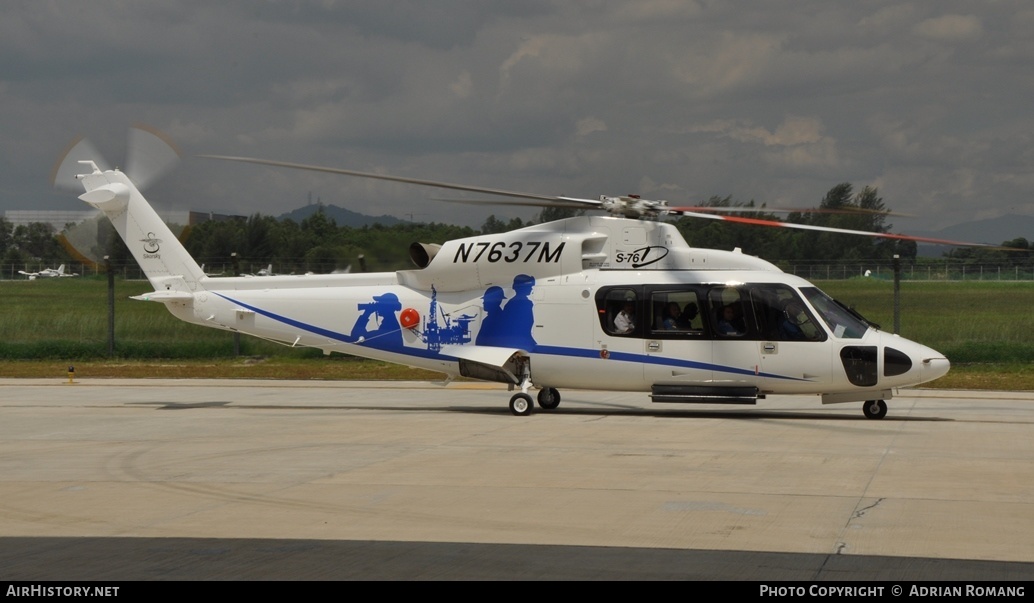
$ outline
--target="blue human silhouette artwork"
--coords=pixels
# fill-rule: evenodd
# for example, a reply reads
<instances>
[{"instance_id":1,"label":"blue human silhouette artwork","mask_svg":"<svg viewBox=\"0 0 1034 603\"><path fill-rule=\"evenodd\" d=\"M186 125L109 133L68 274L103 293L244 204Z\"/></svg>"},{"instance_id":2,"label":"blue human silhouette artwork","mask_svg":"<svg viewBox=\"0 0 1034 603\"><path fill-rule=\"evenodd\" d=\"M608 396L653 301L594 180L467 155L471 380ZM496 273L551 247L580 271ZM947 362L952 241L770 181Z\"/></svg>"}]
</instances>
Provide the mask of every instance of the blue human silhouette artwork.
<instances>
[{"instance_id":1,"label":"blue human silhouette artwork","mask_svg":"<svg viewBox=\"0 0 1034 603\"><path fill-rule=\"evenodd\" d=\"M531 350L537 345L531 333L534 325L533 304L530 295L536 281L532 276L522 274L516 276L513 282L514 295L507 301L503 288L496 286L488 287L482 296L484 311L475 345L510 347ZM402 351L405 347L402 327L396 315L403 309L397 294L389 292L374 296L373 301L357 304L360 312L346 341L388 351ZM437 353L446 345L462 345L471 342L470 325L476 319L476 315L451 316L437 305L437 290L433 287L428 314L422 330L418 331L420 339L429 352Z\"/></svg>"},{"instance_id":2,"label":"blue human silhouette artwork","mask_svg":"<svg viewBox=\"0 0 1034 603\"><path fill-rule=\"evenodd\" d=\"M396 294L392 293L386 293L374 297L372 302L360 303L358 307L361 312L351 331L351 341L357 343L363 343L379 349L401 349L403 345L403 338L400 324L395 314L403 308ZM376 326L371 330L371 319Z\"/></svg>"},{"instance_id":3,"label":"blue human silhouette artwork","mask_svg":"<svg viewBox=\"0 0 1034 603\"><path fill-rule=\"evenodd\" d=\"M487 288L482 298L482 302L485 314L482 320L476 341L476 345L499 345L500 334L504 332L503 303L506 299L503 289L497 285Z\"/></svg>"},{"instance_id":4,"label":"blue human silhouette artwork","mask_svg":"<svg viewBox=\"0 0 1034 603\"><path fill-rule=\"evenodd\" d=\"M534 286L535 278L522 274L515 277L513 283L514 296L503 305L505 298L502 288L495 286L487 288L482 298L485 312L476 341L477 345L508 347L515 347L527 350L533 349L536 343L532 335L532 329L534 325L533 303L529 297Z\"/></svg>"}]
</instances>

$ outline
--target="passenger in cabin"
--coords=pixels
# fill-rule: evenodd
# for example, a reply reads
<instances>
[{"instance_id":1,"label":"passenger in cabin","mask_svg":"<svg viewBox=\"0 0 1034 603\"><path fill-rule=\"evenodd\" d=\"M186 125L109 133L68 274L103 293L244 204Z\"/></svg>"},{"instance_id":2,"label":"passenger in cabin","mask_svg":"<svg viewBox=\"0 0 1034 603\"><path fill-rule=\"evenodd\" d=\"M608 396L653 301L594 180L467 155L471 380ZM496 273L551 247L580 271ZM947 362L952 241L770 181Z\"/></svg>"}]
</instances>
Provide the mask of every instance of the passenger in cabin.
<instances>
[{"instance_id":1,"label":"passenger in cabin","mask_svg":"<svg viewBox=\"0 0 1034 603\"><path fill-rule=\"evenodd\" d=\"M631 301L626 301L622 309L614 319L615 334L631 334L635 328L635 304Z\"/></svg>"},{"instance_id":2,"label":"passenger in cabin","mask_svg":"<svg viewBox=\"0 0 1034 603\"><path fill-rule=\"evenodd\" d=\"M732 303L723 307L721 314L718 321L718 329L721 334L726 335L742 335L746 330L742 318L738 316L736 309Z\"/></svg>"},{"instance_id":3,"label":"passenger in cabin","mask_svg":"<svg viewBox=\"0 0 1034 603\"><path fill-rule=\"evenodd\" d=\"M662 322L664 330L677 330L687 328L679 321L682 313L677 302L669 302L665 308L665 315Z\"/></svg>"},{"instance_id":4,"label":"passenger in cabin","mask_svg":"<svg viewBox=\"0 0 1034 603\"><path fill-rule=\"evenodd\" d=\"M676 322L678 328L692 330L693 328L692 322L697 316L699 312L697 304L693 302L690 302L685 305Z\"/></svg>"}]
</instances>

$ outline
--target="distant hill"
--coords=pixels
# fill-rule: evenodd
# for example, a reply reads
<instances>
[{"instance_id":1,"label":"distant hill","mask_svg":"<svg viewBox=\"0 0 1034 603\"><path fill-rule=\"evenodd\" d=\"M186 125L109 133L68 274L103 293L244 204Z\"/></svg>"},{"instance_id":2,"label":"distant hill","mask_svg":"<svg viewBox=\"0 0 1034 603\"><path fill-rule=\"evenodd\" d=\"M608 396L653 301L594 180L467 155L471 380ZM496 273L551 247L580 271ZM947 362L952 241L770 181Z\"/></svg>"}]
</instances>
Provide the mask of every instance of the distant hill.
<instances>
[{"instance_id":1,"label":"distant hill","mask_svg":"<svg viewBox=\"0 0 1034 603\"><path fill-rule=\"evenodd\" d=\"M947 227L937 231L913 232L907 233L919 236L977 243L996 244L1022 237L1029 241L1034 239L1034 216L1011 214L1000 217L963 223ZM939 257L948 247L919 244L919 255L927 257Z\"/></svg>"},{"instance_id":2,"label":"distant hill","mask_svg":"<svg viewBox=\"0 0 1034 603\"><path fill-rule=\"evenodd\" d=\"M338 206L317 203L307 205L278 216L278 219L290 219L298 223L312 215L318 211L322 211L326 216L333 219L338 226L360 227L375 224L389 226L405 222L395 217L386 215L376 216L370 216L352 211Z\"/></svg>"}]
</instances>

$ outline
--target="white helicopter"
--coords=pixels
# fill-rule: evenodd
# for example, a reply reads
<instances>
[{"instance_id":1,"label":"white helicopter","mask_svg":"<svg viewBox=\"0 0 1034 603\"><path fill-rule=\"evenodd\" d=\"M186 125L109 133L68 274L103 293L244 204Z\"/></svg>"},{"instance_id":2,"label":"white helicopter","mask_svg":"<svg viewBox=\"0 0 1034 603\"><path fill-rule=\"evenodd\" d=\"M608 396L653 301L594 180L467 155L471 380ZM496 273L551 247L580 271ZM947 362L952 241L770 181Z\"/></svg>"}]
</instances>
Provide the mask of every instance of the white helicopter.
<instances>
[{"instance_id":1,"label":"white helicopter","mask_svg":"<svg viewBox=\"0 0 1034 603\"><path fill-rule=\"evenodd\" d=\"M669 213L753 223L764 221L712 214L630 196L589 199L545 196L258 159L209 156L216 158L336 173L506 196L518 203L601 209L612 215L575 217L498 234L482 235L436 244L412 243L409 253L417 268L384 273L209 278L158 216L125 172L101 169L93 159L78 160L83 200L107 214L155 289L135 299L162 302L173 315L190 323L248 334L282 343L371 358L444 373L448 380L461 376L510 384L509 408L514 415L529 415L534 408L533 387L541 410L557 409L563 388L649 392L654 403L752 404L772 394L816 394L823 404L862 402L865 417L882 419L895 389L929 382L949 372L949 360L934 349L878 329L804 279L784 273L770 262L738 252L691 248L672 224L646 219ZM768 222L780 226L956 244L952 241Z\"/></svg>"}]
</instances>

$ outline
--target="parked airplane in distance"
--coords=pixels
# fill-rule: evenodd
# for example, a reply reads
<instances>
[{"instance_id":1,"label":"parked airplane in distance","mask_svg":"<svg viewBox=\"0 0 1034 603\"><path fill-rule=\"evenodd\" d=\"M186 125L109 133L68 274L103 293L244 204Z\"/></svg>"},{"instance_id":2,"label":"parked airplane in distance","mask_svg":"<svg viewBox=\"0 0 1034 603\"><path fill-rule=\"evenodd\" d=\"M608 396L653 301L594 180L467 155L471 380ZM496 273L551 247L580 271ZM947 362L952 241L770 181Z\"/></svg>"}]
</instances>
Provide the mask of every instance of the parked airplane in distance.
<instances>
[{"instance_id":1,"label":"parked airplane in distance","mask_svg":"<svg viewBox=\"0 0 1034 603\"><path fill-rule=\"evenodd\" d=\"M50 268L44 269L38 272L28 272L19 270L18 273L27 276L29 280L34 280L38 278L72 277L78 276L78 273L65 273L65 264L61 264L57 269Z\"/></svg>"},{"instance_id":2,"label":"parked airplane in distance","mask_svg":"<svg viewBox=\"0 0 1034 603\"><path fill-rule=\"evenodd\" d=\"M243 274L240 276L249 277L256 277L275 276L276 274L273 270L273 265L269 264L266 268L262 268L253 274Z\"/></svg>"}]
</instances>

